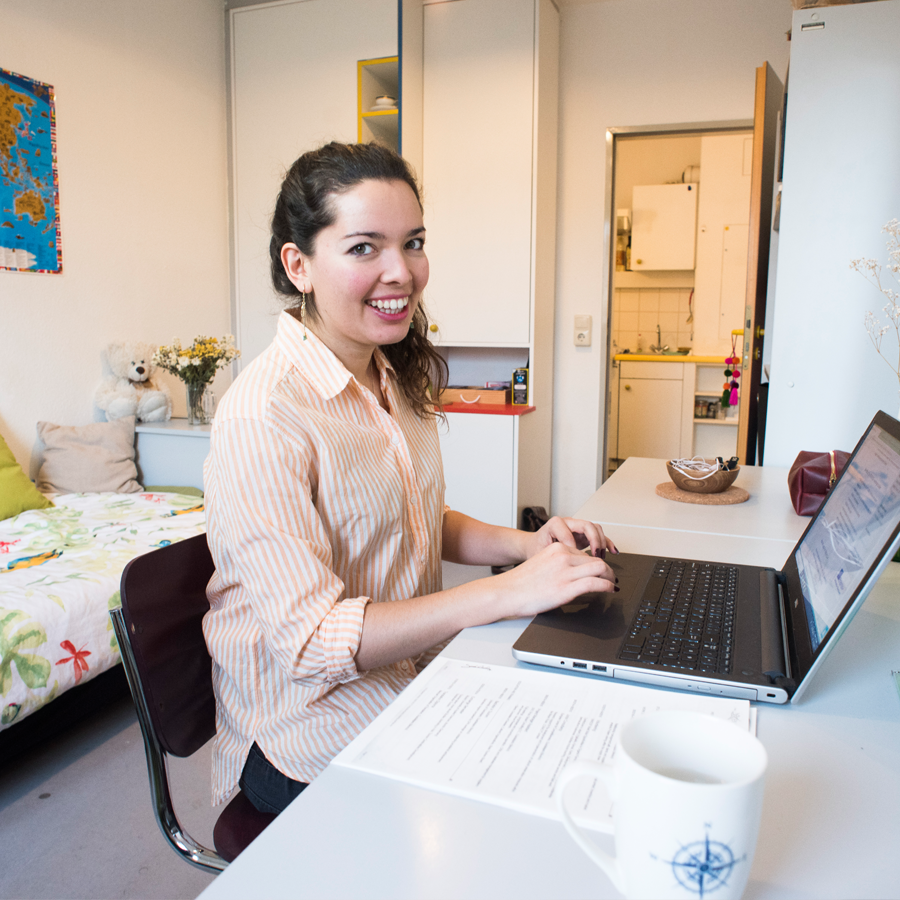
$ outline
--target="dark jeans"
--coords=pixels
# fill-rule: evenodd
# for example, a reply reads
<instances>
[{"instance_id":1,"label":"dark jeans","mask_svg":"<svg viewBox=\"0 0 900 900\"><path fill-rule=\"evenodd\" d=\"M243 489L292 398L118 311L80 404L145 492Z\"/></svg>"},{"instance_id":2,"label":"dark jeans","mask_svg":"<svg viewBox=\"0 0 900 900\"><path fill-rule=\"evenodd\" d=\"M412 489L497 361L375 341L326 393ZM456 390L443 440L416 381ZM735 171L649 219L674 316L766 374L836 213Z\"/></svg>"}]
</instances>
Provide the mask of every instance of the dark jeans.
<instances>
[{"instance_id":1,"label":"dark jeans","mask_svg":"<svg viewBox=\"0 0 900 900\"><path fill-rule=\"evenodd\" d=\"M239 782L240 789L259 811L277 815L309 785L293 780L278 770L270 763L256 743L251 748Z\"/></svg>"}]
</instances>

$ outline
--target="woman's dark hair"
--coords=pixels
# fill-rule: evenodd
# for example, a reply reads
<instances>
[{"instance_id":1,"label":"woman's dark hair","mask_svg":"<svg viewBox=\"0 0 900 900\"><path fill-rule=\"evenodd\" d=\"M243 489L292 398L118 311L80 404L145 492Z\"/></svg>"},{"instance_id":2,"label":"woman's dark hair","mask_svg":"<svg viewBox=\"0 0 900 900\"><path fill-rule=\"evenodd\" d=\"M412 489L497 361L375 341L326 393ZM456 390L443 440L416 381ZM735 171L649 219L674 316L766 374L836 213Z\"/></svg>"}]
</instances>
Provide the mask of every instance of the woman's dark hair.
<instances>
[{"instance_id":1,"label":"woman's dark hair","mask_svg":"<svg viewBox=\"0 0 900 900\"><path fill-rule=\"evenodd\" d=\"M286 307L292 312L301 306L301 293L287 276L281 261L281 251L284 244L293 243L307 256L314 256L316 238L321 230L334 223L335 213L332 198L367 180L401 181L410 186L421 208L420 193L414 175L405 160L392 150L376 143L346 144L333 142L300 156L287 171L278 196L272 220L272 236L270 242L270 261L273 284L276 290L287 299ZM401 389L417 415L424 418L436 414L433 405L446 385L448 378L447 364L427 338L429 322L421 302L415 313L408 333L400 342L380 347L396 372ZM305 315L315 322L318 315L314 294L306 294Z\"/></svg>"}]
</instances>

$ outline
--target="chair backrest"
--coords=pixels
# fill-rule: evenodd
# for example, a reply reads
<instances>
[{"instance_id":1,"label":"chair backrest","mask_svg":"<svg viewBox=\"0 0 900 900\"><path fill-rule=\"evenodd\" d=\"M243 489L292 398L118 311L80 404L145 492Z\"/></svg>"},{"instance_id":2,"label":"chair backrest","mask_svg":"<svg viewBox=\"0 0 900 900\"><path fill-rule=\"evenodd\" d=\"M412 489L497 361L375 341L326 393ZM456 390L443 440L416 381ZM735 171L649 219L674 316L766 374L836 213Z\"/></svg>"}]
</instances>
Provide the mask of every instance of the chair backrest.
<instances>
[{"instance_id":1,"label":"chair backrest","mask_svg":"<svg viewBox=\"0 0 900 900\"><path fill-rule=\"evenodd\" d=\"M197 842L180 824L171 797L167 767L167 755L186 757L200 749L215 733L215 699L212 684L211 661L202 632L202 618L209 609L205 588L215 569L204 533L133 559L126 567L121 578L121 608L109 610L144 740L154 813L163 835L175 851L188 862L205 870L222 871L275 817L257 810L240 791L220 814L214 829L215 851Z\"/></svg>"},{"instance_id":2,"label":"chair backrest","mask_svg":"<svg viewBox=\"0 0 900 900\"><path fill-rule=\"evenodd\" d=\"M180 757L191 756L215 734L215 701L212 684L211 661L202 632L202 618L209 608L205 588L215 569L209 550L205 533L161 548L133 559L124 570L121 582L122 611L134 659L157 740L167 753Z\"/></svg>"}]
</instances>

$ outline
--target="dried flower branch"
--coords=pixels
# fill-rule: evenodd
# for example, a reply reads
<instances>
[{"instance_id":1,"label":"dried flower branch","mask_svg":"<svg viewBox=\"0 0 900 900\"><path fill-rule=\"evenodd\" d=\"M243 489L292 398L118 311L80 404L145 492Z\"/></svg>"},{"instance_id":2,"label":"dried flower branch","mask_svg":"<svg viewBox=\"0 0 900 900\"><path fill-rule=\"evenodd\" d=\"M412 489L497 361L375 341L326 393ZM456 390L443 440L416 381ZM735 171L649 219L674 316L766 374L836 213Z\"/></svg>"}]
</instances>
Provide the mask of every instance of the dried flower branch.
<instances>
[{"instance_id":1,"label":"dried flower branch","mask_svg":"<svg viewBox=\"0 0 900 900\"><path fill-rule=\"evenodd\" d=\"M885 225L882 231L888 234L887 244L888 250L888 264L884 267L875 260L864 258L851 260L850 267L861 274L881 292L888 301L882 308L885 317L884 321L871 311L865 313L865 327L876 350L894 372L900 386L900 292L882 283L882 271L888 271L896 282L900 285L900 221L895 218ZM887 333L892 331L897 344L896 354L897 360L896 364L892 363L882 350L883 341Z\"/></svg>"}]
</instances>

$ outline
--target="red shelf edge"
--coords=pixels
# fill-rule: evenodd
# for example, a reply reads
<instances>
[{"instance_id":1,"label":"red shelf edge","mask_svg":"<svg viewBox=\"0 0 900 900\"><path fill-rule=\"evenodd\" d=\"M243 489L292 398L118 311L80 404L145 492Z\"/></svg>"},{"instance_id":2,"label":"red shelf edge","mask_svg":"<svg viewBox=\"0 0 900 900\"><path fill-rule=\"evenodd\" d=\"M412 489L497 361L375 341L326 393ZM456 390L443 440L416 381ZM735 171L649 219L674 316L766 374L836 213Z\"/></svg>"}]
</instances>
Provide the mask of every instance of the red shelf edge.
<instances>
[{"instance_id":1,"label":"red shelf edge","mask_svg":"<svg viewBox=\"0 0 900 900\"><path fill-rule=\"evenodd\" d=\"M516 416L520 416L535 411L537 407L507 404L477 404L447 403L443 408L446 413L459 413Z\"/></svg>"}]
</instances>

